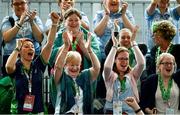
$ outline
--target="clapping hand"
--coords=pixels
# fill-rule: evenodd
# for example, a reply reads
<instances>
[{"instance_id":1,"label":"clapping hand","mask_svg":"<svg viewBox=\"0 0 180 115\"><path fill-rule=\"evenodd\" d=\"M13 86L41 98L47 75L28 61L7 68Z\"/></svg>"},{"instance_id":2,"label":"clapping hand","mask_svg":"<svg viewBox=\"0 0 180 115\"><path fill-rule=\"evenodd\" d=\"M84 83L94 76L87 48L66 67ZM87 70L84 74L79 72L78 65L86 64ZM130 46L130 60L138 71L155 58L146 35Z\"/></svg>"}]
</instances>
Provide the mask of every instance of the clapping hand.
<instances>
[{"instance_id":1,"label":"clapping hand","mask_svg":"<svg viewBox=\"0 0 180 115\"><path fill-rule=\"evenodd\" d=\"M119 43L118 40L115 36L113 32L112 34L112 38L113 46L119 47L118 46Z\"/></svg>"},{"instance_id":2,"label":"clapping hand","mask_svg":"<svg viewBox=\"0 0 180 115\"><path fill-rule=\"evenodd\" d=\"M86 49L89 51L90 51L91 47L91 43L92 35L89 31L88 36L88 38L86 43L85 44Z\"/></svg>"},{"instance_id":3,"label":"clapping hand","mask_svg":"<svg viewBox=\"0 0 180 115\"><path fill-rule=\"evenodd\" d=\"M70 33L66 31L65 31L62 36L63 38L65 48L69 49L70 45L71 46L70 38L69 34L70 36Z\"/></svg>"},{"instance_id":4,"label":"clapping hand","mask_svg":"<svg viewBox=\"0 0 180 115\"><path fill-rule=\"evenodd\" d=\"M139 28L140 27L136 25L133 30L132 33L131 42L134 41L135 41L136 35Z\"/></svg>"}]
</instances>

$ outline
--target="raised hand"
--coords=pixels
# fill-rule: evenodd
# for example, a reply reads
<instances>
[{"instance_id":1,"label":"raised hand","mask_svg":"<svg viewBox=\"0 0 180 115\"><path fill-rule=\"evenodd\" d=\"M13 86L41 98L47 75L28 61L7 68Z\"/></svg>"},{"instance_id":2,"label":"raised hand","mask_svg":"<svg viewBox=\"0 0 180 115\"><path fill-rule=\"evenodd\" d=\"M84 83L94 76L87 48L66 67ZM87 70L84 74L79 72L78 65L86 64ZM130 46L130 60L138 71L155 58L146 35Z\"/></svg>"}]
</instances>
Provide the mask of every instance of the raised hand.
<instances>
[{"instance_id":1,"label":"raised hand","mask_svg":"<svg viewBox=\"0 0 180 115\"><path fill-rule=\"evenodd\" d=\"M66 31L65 32L64 31L62 35L63 39L65 48L68 48L68 50L71 45L70 36L69 35L71 34Z\"/></svg>"},{"instance_id":2,"label":"raised hand","mask_svg":"<svg viewBox=\"0 0 180 115\"><path fill-rule=\"evenodd\" d=\"M16 39L16 48L21 49L23 41L23 39Z\"/></svg>"},{"instance_id":3,"label":"raised hand","mask_svg":"<svg viewBox=\"0 0 180 115\"><path fill-rule=\"evenodd\" d=\"M113 46L118 46L119 43L118 40L114 35L114 33L112 33L112 38Z\"/></svg>"},{"instance_id":4,"label":"raised hand","mask_svg":"<svg viewBox=\"0 0 180 115\"><path fill-rule=\"evenodd\" d=\"M102 5L103 5L104 10L106 15L109 15L110 14L110 10L108 9L106 4L105 1L106 0L104 0Z\"/></svg>"},{"instance_id":5,"label":"raised hand","mask_svg":"<svg viewBox=\"0 0 180 115\"><path fill-rule=\"evenodd\" d=\"M122 15L125 15L126 11L128 7L128 3L123 1L122 3L122 7L121 11Z\"/></svg>"},{"instance_id":6,"label":"raised hand","mask_svg":"<svg viewBox=\"0 0 180 115\"><path fill-rule=\"evenodd\" d=\"M84 47L84 36L83 32L79 31L77 35L76 36L77 42L78 40L78 44L81 48L82 44Z\"/></svg>"},{"instance_id":7,"label":"raised hand","mask_svg":"<svg viewBox=\"0 0 180 115\"><path fill-rule=\"evenodd\" d=\"M132 33L131 42L134 41L135 41L136 35L139 28L140 27L136 25L133 30Z\"/></svg>"},{"instance_id":8,"label":"raised hand","mask_svg":"<svg viewBox=\"0 0 180 115\"><path fill-rule=\"evenodd\" d=\"M86 43L85 44L86 49L89 51L90 51L91 47L91 43L92 35L89 31L88 36L88 38Z\"/></svg>"},{"instance_id":9,"label":"raised hand","mask_svg":"<svg viewBox=\"0 0 180 115\"><path fill-rule=\"evenodd\" d=\"M36 9L32 11L26 11L26 15L29 17L30 21L33 21L37 13Z\"/></svg>"},{"instance_id":10,"label":"raised hand","mask_svg":"<svg viewBox=\"0 0 180 115\"><path fill-rule=\"evenodd\" d=\"M50 16L51 14L51 19L53 23L54 24L58 24L60 19L60 16L55 12L51 12Z\"/></svg>"}]
</instances>

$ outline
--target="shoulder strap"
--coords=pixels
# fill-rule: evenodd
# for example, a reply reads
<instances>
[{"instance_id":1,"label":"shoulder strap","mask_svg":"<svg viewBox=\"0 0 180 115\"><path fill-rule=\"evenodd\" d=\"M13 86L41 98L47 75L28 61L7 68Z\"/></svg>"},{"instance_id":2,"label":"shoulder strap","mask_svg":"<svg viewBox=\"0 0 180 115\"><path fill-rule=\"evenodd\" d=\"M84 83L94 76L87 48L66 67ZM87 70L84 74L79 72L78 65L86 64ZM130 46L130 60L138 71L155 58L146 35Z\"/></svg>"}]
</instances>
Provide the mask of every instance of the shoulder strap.
<instances>
[{"instance_id":1,"label":"shoulder strap","mask_svg":"<svg viewBox=\"0 0 180 115\"><path fill-rule=\"evenodd\" d=\"M9 16L9 19L8 19L11 24L12 28L15 24L15 21L13 17L11 16Z\"/></svg>"}]
</instances>

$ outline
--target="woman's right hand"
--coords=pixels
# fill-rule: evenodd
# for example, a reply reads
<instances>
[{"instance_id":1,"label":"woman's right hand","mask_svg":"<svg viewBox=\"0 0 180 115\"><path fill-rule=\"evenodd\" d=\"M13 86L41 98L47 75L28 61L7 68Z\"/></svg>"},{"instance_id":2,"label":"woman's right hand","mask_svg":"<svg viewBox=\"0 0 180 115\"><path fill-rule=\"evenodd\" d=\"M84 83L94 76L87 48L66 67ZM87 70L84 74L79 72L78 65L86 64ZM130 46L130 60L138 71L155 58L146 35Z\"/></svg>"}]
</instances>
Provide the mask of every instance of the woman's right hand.
<instances>
[{"instance_id":1,"label":"woman's right hand","mask_svg":"<svg viewBox=\"0 0 180 115\"><path fill-rule=\"evenodd\" d=\"M20 50L22 46L23 39L16 39L16 48L18 48Z\"/></svg>"},{"instance_id":2,"label":"woman's right hand","mask_svg":"<svg viewBox=\"0 0 180 115\"><path fill-rule=\"evenodd\" d=\"M118 40L114 35L114 33L112 33L112 38L113 46L119 47L118 46L119 43Z\"/></svg>"},{"instance_id":3,"label":"woman's right hand","mask_svg":"<svg viewBox=\"0 0 180 115\"><path fill-rule=\"evenodd\" d=\"M51 12L51 19L53 23L54 24L58 24L59 23L60 17L56 12Z\"/></svg>"},{"instance_id":4,"label":"woman's right hand","mask_svg":"<svg viewBox=\"0 0 180 115\"><path fill-rule=\"evenodd\" d=\"M62 35L63 39L65 48L69 49L70 45L71 47L70 36L68 36L72 33L68 33L66 30L65 33L64 31Z\"/></svg>"}]
</instances>

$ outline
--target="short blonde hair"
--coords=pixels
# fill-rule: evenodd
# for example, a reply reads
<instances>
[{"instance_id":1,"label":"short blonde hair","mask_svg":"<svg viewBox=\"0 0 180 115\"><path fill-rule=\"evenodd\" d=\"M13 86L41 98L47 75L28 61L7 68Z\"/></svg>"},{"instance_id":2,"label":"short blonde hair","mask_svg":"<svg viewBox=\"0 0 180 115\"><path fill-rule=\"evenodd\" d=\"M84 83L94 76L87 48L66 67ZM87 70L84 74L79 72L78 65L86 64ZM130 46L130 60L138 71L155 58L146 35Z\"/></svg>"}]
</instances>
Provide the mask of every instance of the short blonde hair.
<instances>
[{"instance_id":1,"label":"short blonde hair","mask_svg":"<svg viewBox=\"0 0 180 115\"><path fill-rule=\"evenodd\" d=\"M66 57L65 62L65 63L76 62L77 62L78 59L81 63L82 59L82 58L79 52L75 51L69 51Z\"/></svg>"},{"instance_id":2,"label":"short blonde hair","mask_svg":"<svg viewBox=\"0 0 180 115\"><path fill-rule=\"evenodd\" d=\"M128 32L132 38L132 33L130 29L126 28L124 28L119 31L119 36L121 36L121 33L124 32Z\"/></svg>"},{"instance_id":3,"label":"short blonde hair","mask_svg":"<svg viewBox=\"0 0 180 115\"><path fill-rule=\"evenodd\" d=\"M175 58L172 54L168 53L162 53L162 55L161 53L159 57L158 55L156 62L157 60L156 65L156 73L159 71L158 68L160 64L161 64L163 59L166 57L170 57L173 61L175 63L174 70L175 72L177 68L177 67L176 63Z\"/></svg>"}]
</instances>

